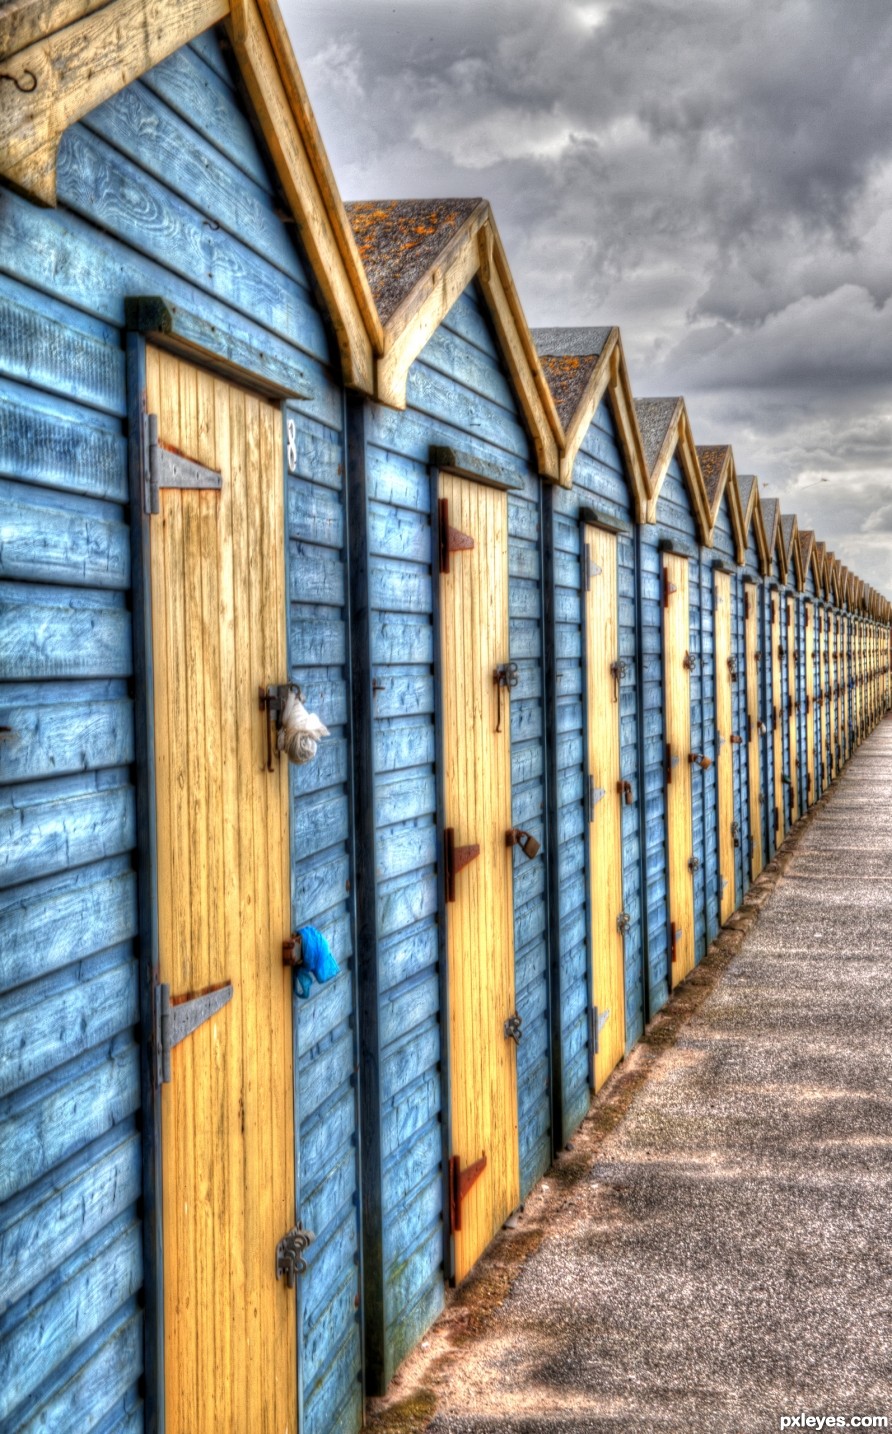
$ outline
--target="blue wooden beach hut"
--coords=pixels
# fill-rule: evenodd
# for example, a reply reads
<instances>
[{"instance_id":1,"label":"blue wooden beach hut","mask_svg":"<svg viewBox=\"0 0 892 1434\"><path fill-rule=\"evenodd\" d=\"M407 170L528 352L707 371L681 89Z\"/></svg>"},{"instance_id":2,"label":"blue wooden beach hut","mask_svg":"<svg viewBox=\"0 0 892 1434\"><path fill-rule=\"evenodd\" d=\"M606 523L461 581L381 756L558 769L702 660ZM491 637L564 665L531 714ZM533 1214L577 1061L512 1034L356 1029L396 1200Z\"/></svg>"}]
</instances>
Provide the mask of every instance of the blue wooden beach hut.
<instances>
[{"instance_id":1,"label":"blue wooden beach hut","mask_svg":"<svg viewBox=\"0 0 892 1434\"><path fill-rule=\"evenodd\" d=\"M361 949L360 1006L365 1314L368 1389L378 1392L442 1307L446 1281L461 1279L551 1161L548 845L546 827L544 592L542 566L543 476L557 480L559 420L515 291L489 206L479 199L352 203L347 207L376 301L385 344L376 365L376 402L350 401L348 412L357 806L357 908Z\"/></svg>"},{"instance_id":2,"label":"blue wooden beach hut","mask_svg":"<svg viewBox=\"0 0 892 1434\"><path fill-rule=\"evenodd\" d=\"M112 3L4 7L0 260L0 729L0 1425L6 1429L355 1430L361 1421L361 1364L351 739L342 378L370 390L377 317L277 10L269 0L200 0L162 7ZM276 747L282 684L294 684L328 729L313 760L289 770ZM293 931L319 927L341 973L296 1001Z\"/></svg>"},{"instance_id":3,"label":"blue wooden beach hut","mask_svg":"<svg viewBox=\"0 0 892 1434\"><path fill-rule=\"evenodd\" d=\"M799 529L798 541L802 572L802 588L800 650L802 656L801 671L801 690L805 721L805 776L806 806L811 807L822 793L821 773L823 753L818 695L819 686L818 591L815 562L815 535L813 531Z\"/></svg>"},{"instance_id":4,"label":"blue wooden beach hut","mask_svg":"<svg viewBox=\"0 0 892 1434\"><path fill-rule=\"evenodd\" d=\"M547 732L549 736L552 1002L552 1074L555 1146L562 1147L587 1111L590 1098L642 1033L647 1016L644 967L642 797L640 766L637 528L647 515L647 473L619 332L616 328L535 329L534 337L562 424L560 484L545 489Z\"/></svg>"},{"instance_id":5,"label":"blue wooden beach hut","mask_svg":"<svg viewBox=\"0 0 892 1434\"><path fill-rule=\"evenodd\" d=\"M673 398L635 401L649 475L648 525L641 527L639 552L641 675L646 894L647 968L650 1013L663 1007L673 987L690 972L706 951L704 805L701 781L713 763L703 724L703 633L700 548L710 541L709 504L683 399ZM701 784L694 798L694 782Z\"/></svg>"}]
</instances>

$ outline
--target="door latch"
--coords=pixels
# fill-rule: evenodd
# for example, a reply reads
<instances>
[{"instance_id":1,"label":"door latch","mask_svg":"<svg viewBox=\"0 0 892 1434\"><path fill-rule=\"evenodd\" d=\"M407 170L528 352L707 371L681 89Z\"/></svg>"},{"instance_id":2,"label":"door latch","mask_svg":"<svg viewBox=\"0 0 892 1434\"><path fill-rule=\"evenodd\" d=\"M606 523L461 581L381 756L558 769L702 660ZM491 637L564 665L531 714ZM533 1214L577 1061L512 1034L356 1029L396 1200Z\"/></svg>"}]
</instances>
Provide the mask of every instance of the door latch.
<instances>
[{"instance_id":1,"label":"door latch","mask_svg":"<svg viewBox=\"0 0 892 1434\"><path fill-rule=\"evenodd\" d=\"M731 824L731 832L734 848L740 848L741 844L741 830L739 821L734 820Z\"/></svg>"},{"instance_id":2,"label":"door latch","mask_svg":"<svg viewBox=\"0 0 892 1434\"><path fill-rule=\"evenodd\" d=\"M506 1039L512 1039L519 1045L522 1035L522 1018L519 1014L515 1012L505 1020L503 1029Z\"/></svg>"},{"instance_id":3,"label":"door latch","mask_svg":"<svg viewBox=\"0 0 892 1434\"><path fill-rule=\"evenodd\" d=\"M527 858L532 859L537 855L541 848L539 841L528 831L516 827L509 830L506 834L506 844L509 848L518 844Z\"/></svg>"},{"instance_id":4,"label":"door latch","mask_svg":"<svg viewBox=\"0 0 892 1434\"><path fill-rule=\"evenodd\" d=\"M302 1254L315 1239L314 1233L303 1228L299 1221L280 1241L276 1248L276 1277L278 1281L284 1275L288 1289L295 1289L296 1276L305 1274L308 1268Z\"/></svg>"},{"instance_id":5,"label":"door latch","mask_svg":"<svg viewBox=\"0 0 892 1434\"><path fill-rule=\"evenodd\" d=\"M618 933L625 937L631 928L631 917L627 912L621 911L617 917L617 929Z\"/></svg>"},{"instance_id":6,"label":"door latch","mask_svg":"<svg viewBox=\"0 0 892 1434\"><path fill-rule=\"evenodd\" d=\"M513 662L497 665L494 671L494 680L497 687L497 723L496 732L501 732L502 696L502 690L510 691L517 687L519 680L519 673L517 664Z\"/></svg>"},{"instance_id":7,"label":"door latch","mask_svg":"<svg viewBox=\"0 0 892 1434\"><path fill-rule=\"evenodd\" d=\"M297 684L278 684L259 688L259 709L267 713L267 772L274 772L273 754L275 750L278 756L278 736L287 699L290 693L294 692L299 701L303 702L303 692Z\"/></svg>"},{"instance_id":8,"label":"door latch","mask_svg":"<svg viewBox=\"0 0 892 1434\"><path fill-rule=\"evenodd\" d=\"M614 703L618 703L619 699L619 694L621 681L626 677L629 669L629 663L624 659L617 659L610 664L610 671L613 677L614 685Z\"/></svg>"}]
</instances>

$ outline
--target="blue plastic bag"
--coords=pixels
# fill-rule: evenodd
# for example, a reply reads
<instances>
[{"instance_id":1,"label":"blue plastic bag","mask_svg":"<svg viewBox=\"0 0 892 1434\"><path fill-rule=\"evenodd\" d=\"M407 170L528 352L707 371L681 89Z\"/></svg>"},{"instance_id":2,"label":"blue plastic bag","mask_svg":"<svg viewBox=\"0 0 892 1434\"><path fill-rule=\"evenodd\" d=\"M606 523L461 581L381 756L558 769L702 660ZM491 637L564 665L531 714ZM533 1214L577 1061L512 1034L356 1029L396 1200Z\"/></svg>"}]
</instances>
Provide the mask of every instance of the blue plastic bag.
<instances>
[{"instance_id":1,"label":"blue plastic bag","mask_svg":"<svg viewBox=\"0 0 892 1434\"><path fill-rule=\"evenodd\" d=\"M299 998L306 999L310 996L314 977L320 985L338 976L340 969L323 934L317 929L311 926L306 926L299 929L298 934L301 940L302 964L296 968L295 974Z\"/></svg>"}]
</instances>

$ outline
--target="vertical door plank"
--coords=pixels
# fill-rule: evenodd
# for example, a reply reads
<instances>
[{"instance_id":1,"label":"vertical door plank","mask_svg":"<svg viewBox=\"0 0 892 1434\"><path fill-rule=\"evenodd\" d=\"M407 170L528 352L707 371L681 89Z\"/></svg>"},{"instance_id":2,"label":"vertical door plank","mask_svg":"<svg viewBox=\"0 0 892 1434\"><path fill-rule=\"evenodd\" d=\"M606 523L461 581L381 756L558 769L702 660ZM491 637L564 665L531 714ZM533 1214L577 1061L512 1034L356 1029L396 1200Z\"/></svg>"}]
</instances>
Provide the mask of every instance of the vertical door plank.
<instances>
[{"instance_id":1,"label":"vertical door plank","mask_svg":"<svg viewBox=\"0 0 892 1434\"><path fill-rule=\"evenodd\" d=\"M731 647L731 581L729 573L715 572L714 577L716 720L716 759L717 771L716 790L719 849L720 923L724 924L734 912L736 900L735 865L732 826L734 819L733 790L733 747L730 740L732 734Z\"/></svg>"},{"instance_id":2,"label":"vertical door plank","mask_svg":"<svg viewBox=\"0 0 892 1434\"><path fill-rule=\"evenodd\" d=\"M797 681L795 609L795 598L789 594L784 601L785 612L784 639L786 649L788 692L788 719L789 775L791 783L791 822L797 822L800 815L798 744L797 729L798 697Z\"/></svg>"},{"instance_id":3,"label":"vertical door plank","mask_svg":"<svg viewBox=\"0 0 892 1434\"><path fill-rule=\"evenodd\" d=\"M759 729L759 668L756 654L758 650L759 590L755 583L747 582L745 586L745 648L748 782L749 828L752 845L751 878L755 879L763 869L764 861L762 831L761 747Z\"/></svg>"},{"instance_id":4,"label":"vertical door plank","mask_svg":"<svg viewBox=\"0 0 892 1434\"><path fill-rule=\"evenodd\" d=\"M160 978L169 983L174 1001L232 981L234 999L173 1051L172 1081L162 1092L166 1427L173 1434L245 1428L270 1434L296 1430L296 1324L294 1296L275 1277L275 1245L294 1221L293 1087L290 978L281 961L281 943L289 928L287 768L265 771L265 719L258 706L257 688L285 677L284 514L280 414L275 407L185 362L148 350L149 407L159 413L160 442L222 472L222 490L164 490L151 533L156 711Z\"/></svg>"},{"instance_id":5,"label":"vertical door plank","mask_svg":"<svg viewBox=\"0 0 892 1434\"><path fill-rule=\"evenodd\" d=\"M818 789L815 768L815 731L818 718L815 700L815 672L816 654L815 631L815 609L813 603L807 601L805 605L806 621L805 661L806 665L806 744L807 768L808 806L812 805L818 796Z\"/></svg>"},{"instance_id":6,"label":"vertical door plank","mask_svg":"<svg viewBox=\"0 0 892 1434\"><path fill-rule=\"evenodd\" d=\"M772 592L770 599L771 625L768 640L772 678L772 700L771 725L773 748L774 788L774 806L778 817L775 829L777 846L781 845L786 835L783 751L783 726L784 718L781 694L781 649L784 640L781 619L780 598L778 592Z\"/></svg>"},{"instance_id":7,"label":"vertical door plank","mask_svg":"<svg viewBox=\"0 0 892 1434\"><path fill-rule=\"evenodd\" d=\"M684 664L689 642L689 562L684 557L666 552L663 556L665 580L675 588L663 609L664 627L664 712L666 741L670 746L674 762L667 790L666 814L667 818L668 891L670 926L682 933L675 945L675 960L671 962L670 980L673 988L694 968L694 929L693 876L689 863L693 854L692 783L690 761L691 735L690 674Z\"/></svg>"},{"instance_id":8,"label":"vertical door plank","mask_svg":"<svg viewBox=\"0 0 892 1434\"><path fill-rule=\"evenodd\" d=\"M588 814L590 890L589 901L592 948L591 967L591 1003L595 1007L598 1030L594 1068L597 1091L625 1053L624 942L616 922L623 908L621 811L620 720L618 689L611 672L611 663L619 658L617 537L588 524L583 529L583 542L588 550L592 573L589 590L584 596L586 607L586 673L588 718L587 765L594 787L605 793Z\"/></svg>"},{"instance_id":9,"label":"vertical door plank","mask_svg":"<svg viewBox=\"0 0 892 1434\"><path fill-rule=\"evenodd\" d=\"M462 1230L454 1233L455 1278L462 1280L519 1200L516 1047L504 1034L504 1022L514 1011L513 857L505 838L511 826L510 697L503 691L501 731L496 733L498 698L494 669L509 658L507 497L504 493L449 474L440 474L438 497L449 500L449 524L474 538L474 548L451 555L450 573L441 576L441 662L445 806L444 826L454 829L456 846L479 843L480 855L456 877L456 899L446 911L449 973L452 1151L463 1169L486 1154L487 1166L462 1203Z\"/></svg>"}]
</instances>

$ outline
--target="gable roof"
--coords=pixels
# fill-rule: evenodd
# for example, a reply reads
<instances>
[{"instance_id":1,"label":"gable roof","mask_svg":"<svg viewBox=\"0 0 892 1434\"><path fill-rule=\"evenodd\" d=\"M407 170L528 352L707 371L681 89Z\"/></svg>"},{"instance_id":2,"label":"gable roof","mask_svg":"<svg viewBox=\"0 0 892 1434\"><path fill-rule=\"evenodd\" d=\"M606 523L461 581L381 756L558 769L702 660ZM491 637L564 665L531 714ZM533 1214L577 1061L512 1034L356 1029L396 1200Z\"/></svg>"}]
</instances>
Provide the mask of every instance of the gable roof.
<instances>
[{"instance_id":1,"label":"gable roof","mask_svg":"<svg viewBox=\"0 0 892 1434\"><path fill-rule=\"evenodd\" d=\"M382 340L375 306L276 0L191 0L187 3L160 4L153 0L71 0L49 6L45 0L16 0L0 9L0 60L8 78L0 111L0 172L14 188L40 204L55 205L58 143L66 129L211 26L225 20L235 59L336 334L345 383L371 394L373 387L373 357Z\"/></svg>"},{"instance_id":2,"label":"gable roof","mask_svg":"<svg viewBox=\"0 0 892 1434\"><path fill-rule=\"evenodd\" d=\"M656 522L657 502L672 457L677 452L682 473L691 502L701 542L707 547L712 546L712 522L709 503L684 401L681 397L670 398L636 399L634 406L640 429L649 475L648 522Z\"/></svg>"},{"instance_id":3,"label":"gable roof","mask_svg":"<svg viewBox=\"0 0 892 1434\"><path fill-rule=\"evenodd\" d=\"M817 590L822 596L826 596L827 581L826 564L826 543L816 541L813 554L813 567L815 574L815 581Z\"/></svg>"},{"instance_id":4,"label":"gable roof","mask_svg":"<svg viewBox=\"0 0 892 1434\"><path fill-rule=\"evenodd\" d=\"M527 324L489 204L486 200L437 199L366 201L348 203L346 210L374 298L383 343L375 367L375 395L383 402L399 409L405 408L409 369L457 299L474 278L478 279L535 448L539 473L557 479L559 475L558 448L562 433L558 413Z\"/></svg>"},{"instance_id":5,"label":"gable roof","mask_svg":"<svg viewBox=\"0 0 892 1434\"><path fill-rule=\"evenodd\" d=\"M744 526L743 509L731 445L716 445L704 447L698 446L696 451L709 505L711 533L714 530L723 497L727 499L737 563L744 564L746 541Z\"/></svg>"},{"instance_id":6,"label":"gable roof","mask_svg":"<svg viewBox=\"0 0 892 1434\"><path fill-rule=\"evenodd\" d=\"M556 407L562 430L559 479L563 485L570 486L576 457L604 395L608 393L625 460L627 481L631 491L636 521L645 521L648 494L648 475L619 328L559 328L533 329L532 334Z\"/></svg>"},{"instance_id":7,"label":"gable roof","mask_svg":"<svg viewBox=\"0 0 892 1434\"><path fill-rule=\"evenodd\" d=\"M770 567L770 557L771 553L760 494L756 475L737 475L737 483L742 512L744 551L748 543L751 528L754 534L760 569L763 575L767 575ZM785 560L781 565L781 571L785 575L786 565Z\"/></svg>"},{"instance_id":8,"label":"gable roof","mask_svg":"<svg viewBox=\"0 0 892 1434\"><path fill-rule=\"evenodd\" d=\"M814 530L800 530L798 536L798 546L800 555L803 586L806 580L809 570L812 566L815 541Z\"/></svg>"}]
</instances>

